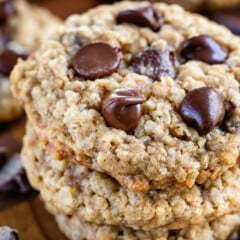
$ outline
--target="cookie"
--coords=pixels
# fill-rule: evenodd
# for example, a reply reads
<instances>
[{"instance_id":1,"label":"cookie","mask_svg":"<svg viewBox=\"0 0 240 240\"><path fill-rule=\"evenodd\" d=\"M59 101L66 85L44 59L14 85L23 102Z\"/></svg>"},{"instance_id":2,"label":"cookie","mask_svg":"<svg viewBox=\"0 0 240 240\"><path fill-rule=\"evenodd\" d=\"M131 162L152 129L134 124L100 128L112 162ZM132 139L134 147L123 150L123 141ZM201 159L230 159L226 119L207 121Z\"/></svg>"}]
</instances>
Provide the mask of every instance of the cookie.
<instances>
[{"instance_id":1,"label":"cookie","mask_svg":"<svg viewBox=\"0 0 240 240\"><path fill-rule=\"evenodd\" d=\"M113 5L100 6L81 15L75 15L69 18L62 29L27 61L19 61L12 74L13 91L16 97L24 104L28 117L45 148L56 159L62 160L68 159L93 169L110 175L123 185L134 191L146 191L150 189L162 189L175 184L191 187L196 183L201 184L210 179L215 179L228 169L236 165L239 157L240 144L239 127L240 119L239 64L240 40L224 28L200 16L189 13L175 5L123 2Z\"/></svg>"},{"instance_id":2,"label":"cookie","mask_svg":"<svg viewBox=\"0 0 240 240\"><path fill-rule=\"evenodd\" d=\"M59 25L60 21L49 13L49 12L38 7L28 5L24 0L5 0L0 3L0 25L1 23L0 32L0 122L8 122L20 116L23 112L22 108L18 100L13 98L10 87L9 75L18 58L22 58L25 59L33 50L39 46L41 41L42 41Z\"/></svg>"},{"instance_id":3,"label":"cookie","mask_svg":"<svg viewBox=\"0 0 240 240\"><path fill-rule=\"evenodd\" d=\"M240 210L240 188L239 184L240 178L240 169L237 167L227 171L220 177L213 181L208 181L203 185L195 185L190 189L187 188L179 189L172 186L164 190L152 190L148 192L133 192L122 186L109 176L105 174L90 170L85 167L66 160L61 161L55 160L48 154L44 151L32 128L28 126L26 135L24 139L24 146L22 152L22 159L30 182L33 187L40 192L43 199L46 203L54 204L56 208L68 215L76 214L79 219L100 224L123 225L131 227L135 229L142 229L146 231L159 227L165 227L168 229L179 229L187 226L190 224L199 224L231 212L235 212Z\"/></svg>"},{"instance_id":4,"label":"cookie","mask_svg":"<svg viewBox=\"0 0 240 240\"><path fill-rule=\"evenodd\" d=\"M235 234L236 229L240 228L240 215L237 214L227 215L217 219L211 222L200 225L190 226L184 229L180 230L170 231L166 229L156 229L148 232L133 230L133 229L122 226L101 225L85 222L74 214L72 215L67 215L63 213L55 208L54 204L46 204L47 210L54 215L60 229L69 239L74 240L88 240L95 239L118 240L187 240L198 240L202 239L207 240L236 240L239 238L231 238L231 235Z\"/></svg>"}]
</instances>

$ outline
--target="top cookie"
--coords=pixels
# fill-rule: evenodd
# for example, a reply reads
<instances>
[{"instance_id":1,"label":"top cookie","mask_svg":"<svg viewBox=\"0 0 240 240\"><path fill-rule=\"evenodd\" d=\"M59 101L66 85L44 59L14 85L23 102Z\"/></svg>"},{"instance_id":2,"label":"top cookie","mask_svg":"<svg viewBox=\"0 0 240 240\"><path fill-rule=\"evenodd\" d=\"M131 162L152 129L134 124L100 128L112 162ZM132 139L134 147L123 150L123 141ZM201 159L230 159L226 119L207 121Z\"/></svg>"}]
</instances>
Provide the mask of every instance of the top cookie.
<instances>
[{"instance_id":1,"label":"top cookie","mask_svg":"<svg viewBox=\"0 0 240 240\"><path fill-rule=\"evenodd\" d=\"M14 94L24 103L27 114L36 132L47 149L55 159L67 159L108 174L124 185L133 190L140 191L163 188L171 184L177 184L190 187L195 183L203 183L208 179L215 179L228 169L237 164L240 148L239 124L240 120L240 93L239 89L240 63L240 40L224 28L200 16L189 13L175 5L125 2L112 5L103 5L84 14L70 17L62 29L26 62L20 60L11 76Z\"/></svg>"}]
</instances>

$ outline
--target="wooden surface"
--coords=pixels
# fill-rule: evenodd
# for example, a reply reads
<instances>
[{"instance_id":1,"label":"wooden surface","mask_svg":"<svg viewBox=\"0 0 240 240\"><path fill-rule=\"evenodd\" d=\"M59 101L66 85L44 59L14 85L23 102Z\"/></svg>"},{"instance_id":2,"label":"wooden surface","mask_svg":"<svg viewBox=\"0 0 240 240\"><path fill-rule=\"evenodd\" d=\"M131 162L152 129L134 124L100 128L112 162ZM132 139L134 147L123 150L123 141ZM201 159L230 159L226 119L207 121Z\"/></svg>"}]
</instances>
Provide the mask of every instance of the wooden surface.
<instances>
[{"instance_id":1,"label":"wooden surface","mask_svg":"<svg viewBox=\"0 0 240 240\"><path fill-rule=\"evenodd\" d=\"M59 230L54 220L45 210L36 192L27 196L22 196L14 194L12 195L6 195L0 194L0 226L9 226L18 230L21 240L67 240ZM97 5L97 0L46 0L44 1L37 1L40 5L49 9L61 18L65 18L70 14L83 12L89 8ZM0 146L6 146L11 153L17 152L21 150L22 137L24 134L25 118L23 118L10 124L6 124L0 125Z\"/></svg>"}]
</instances>

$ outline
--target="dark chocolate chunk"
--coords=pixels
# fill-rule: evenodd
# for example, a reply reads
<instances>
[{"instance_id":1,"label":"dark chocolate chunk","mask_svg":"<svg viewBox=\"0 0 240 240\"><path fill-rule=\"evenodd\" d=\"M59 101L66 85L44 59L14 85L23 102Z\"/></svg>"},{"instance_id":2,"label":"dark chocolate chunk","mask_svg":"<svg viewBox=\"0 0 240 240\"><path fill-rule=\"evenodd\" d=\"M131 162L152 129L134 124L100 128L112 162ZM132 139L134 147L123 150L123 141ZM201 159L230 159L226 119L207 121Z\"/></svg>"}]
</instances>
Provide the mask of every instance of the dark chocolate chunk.
<instances>
[{"instance_id":1,"label":"dark chocolate chunk","mask_svg":"<svg viewBox=\"0 0 240 240\"><path fill-rule=\"evenodd\" d=\"M31 189L30 185L29 184L24 170L22 164L19 154L14 154L1 169L0 172L0 192L9 192L24 193L28 193Z\"/></svg>"},{"instance_id":2,"label":"dark chocolate chunk","mask_svg":"<svg viewBox=\"0 0 240 240\"><path fill-rule=\"evenodd\" d=\"M0 227L0 239L3 240L19 240L18 234L16 230L9 228L11 227L2 226L4 227Z\"/></svg>"},{"instance_id":3,"label":"dark chocolate chunk","mask_svg":"<svg viewBox=\"0 0 240 240\"><path fill-rule=\"evenodd\" d=\"M152 29L154 31L158 32L163 24L163 18L161 13L152 7L150 6L146 7L143 7L135 9L130 9L124 10L120 12L119 13L116 18L117 23L119 24L125 22L134 24L140 26L144 27L148 27Z\"/></svg>"},{"instance_id":4,"label":"dark chocolate chunk","mask_svg":"<svg viewBox=\"0 0 240 240\"><path fill-rule=\"evenodd\" d=\"M240 229L236 229L235 231L231 233L231 234L227 240L240 240Z\"/></svg>"},{"instance_id":5,"label":"dark chocolate chunk","mask_svg":"<svg viewBox=\"0 0 240 240\"><path fill-rule=\"evenodd\" d=\"M138 54L134 55L131 61L131 65L134 71L139 74L146 75L156 80L162 78L160 77L167 76L174 77L176 72L175 65L175 55L173 51L166 50L162 51L157 49L153 47L151 47L136 53Z\"/></svg>"},{"instance_id":6,"label":"dark chocolate chunk","mask_svg":"<svg viewBox=\"0 0 240 240\"><path fill-rule=\"evenodd\" d=\"M79 49L75 55L72 61L73 66L76 72L81 76L88 79L95 79L108 76L118 69L121 59L121 53L119 49L113 48L109 45L105 43L99 42L97 43L93 43L85 46Z\"/></svg>"},{"instance_id":7,"label":"dark chocolate chunk","mask_svg":"<svg viewBox=\"0 0 240 240\"><path fill-rule=\"evenodd\" d=\"M208 133L216 126L221 124L224 118L225 113L225 109L223 101L221 97L213 88L207 87L201 87L203 88L198 88L191 91L187 94L182 103L180 107L180 113L183 119L188 125L197 129L200 135L203 135Z\"/></svg>"},{"instance_id":8,"label":"dark chocolate chunk","mask_svg":"<svg viewBox=\"0 0 240 240\"><path fill-rule=\"evenodd\" d=\"M223 63L226 59L228 56L228 51L226 47L209 36L205 35L201 35L199 36L193 37L187 40L183 43L181 51L181 55L184 59L189 60L197 60L210 64L214 64Z\"/></svg>"},{"instance_id":9,"label":"dark chocolate chunk","mask_svg":"<svg viewBox=\"0 0 240 240\"><path fill-rule=\"evenodd\" d=\"M131 89L125 88L120 88L122 89L117 89L104 98L103 103L102 101L101 111L107 123L112 127L127 131L132 130L137 126L140 118L142 114L142 103L146 100L136 91Z\"/></svg>"},{"instance_id":10,"label":"dark chocolate chunk","mask_svg":"<svg viewBox=\"0 0 240 240\"><path fill-rule=\"evenodd\" d=\"M4 0L0 1L0 23L4 23L8 17L16 13L16 8L14 0Z\"/></svg>"}]
</instances>

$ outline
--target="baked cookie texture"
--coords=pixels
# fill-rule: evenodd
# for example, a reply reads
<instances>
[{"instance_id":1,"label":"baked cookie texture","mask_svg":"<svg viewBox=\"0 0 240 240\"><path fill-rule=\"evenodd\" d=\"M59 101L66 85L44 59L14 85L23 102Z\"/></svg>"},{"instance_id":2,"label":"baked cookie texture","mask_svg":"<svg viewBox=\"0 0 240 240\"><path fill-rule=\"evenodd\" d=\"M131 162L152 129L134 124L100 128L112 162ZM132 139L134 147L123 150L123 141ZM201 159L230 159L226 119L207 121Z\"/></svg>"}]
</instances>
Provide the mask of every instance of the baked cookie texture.
<instances>
[{"instance_id":1,"label":"baked cookie texture","mask_svg":"<svg viewBox=\"0 0 240 240\"><path fill-rule=\"evenodd\" d=\"M122 225L146 231L161 227L168 229L181 229L191 224L201 224L229 213L240 211L240 188L239 184L240 180L240 171L239 166L225 172L222 176L213 181L208 181L203 185L195 185L191 188L176 189L172 186L163 190L152 190L148 192L133 192L122 186L117 182L106 174L97 172L67 160L59 161L54 159L42 149L40 142L33 131L32 127L28 126L26 135L24 139L24 147L22 151L22 158L30 183L36 190L40 191L42 199L47 203L54 205L60 211L67 215L74 215L76 219L99 224Z\"/></svg>"},{"instance_id":2,"label":"baked cookie texture","mask_svg":"<svg viewBox=\"0 0 240 240\"><path fill-rule=\"evenodd\" d=\"M35 49L39 46L42 41L44 41L51 32L55 31L56 27L60 24L60 20L58 19L47 11L39 7L33 6L28 4L22 0L10 0L6 1L2 1L1 6L5 4L8 5L8 9L13 9L11 13L3 20L1 15L1 25L0 60L1 64L0 77L0 122L8 122L18 117L24 112L18 100L13 97L10 88L9 73L14 64L17 60L17 58L25 58ZM11 51L11 53L6 54L6 51ZM6 67L6 64L11 66Z\"/></svg>"},{"instance_id":3,"label":"baked cookie texture","mask_svg":"<svg viewBox=\"0 0 240 240\"><path fill-rule=\"evenodd\" d=\"M184 229L180 230L171 231L166 229L156 229L148 232L133 230L133 229L121 226L101 225L89 223L78 219L75 215L67 215L56 209L56 208L53 204L47 203L46 207L49 212L54 215L60 229L69 239L76 240L106 239L107 240L176 240L197 240L201 239L208 240L225 240L230 238L233 233L240 225L240 218L239 214L226 215L211 222L200 225L190 226Z\"/></svg>"},{"instance_id":4,"label":"baked cookie texture","mask_svg":"<svg viewBox=\"0 0 240 240\"><path fill-rule=\"evenodd\" d=\"M122 2L112 5L103 5L80 15L71 16L57 34L36 52L26 61L20 60L11 75L13 94L23 103L30 122L44 146L54 159L71 161L110 175L123 185L134 191L146 191L150 189L163 189L173 185L193 187L195 183L202 184L209 180L215 180L228 170L238 164L240 145L239 125L240 121L240 94L239 90L240 68L240 40L223 27L200 16L185 11L177 5L168 5L161 3L152 4L145 2ZM93 62L78 65L78 50L83 57L87 51L95 52L95 46L99 50L106 49L109 53L106 66L90 70ZM124 130L120 128L129 127L128 123L121 123L114 115L119 103L117 99L123 98L122 94L134 97L123 101L132 101L132 108L126 108L124 120L133 119L137 126L132 129ZM197 106L202 110L195 115L190 110L190 115L185 114L189 107L194 109L198 103L189 104L189 95L198 95L195 100L202 96L207 96L203 100L203 106ZM126 9L138 9L136 18L140 23L128 23L129 19L124 16ZM191 54L192 46L197 42L204 55L198 56L198 52ZM153 19L142 21L141 11L149 11ZM155 60L160 62L160 67L155 65ZM199 88L201 93L191 92ZM213 108L214 116L210 116ZM134 15L137 11L129 12ZM104 57L106 54L97 54ZM107 104L112 101L113 105Z\"/></svg>"}]
</instances>

